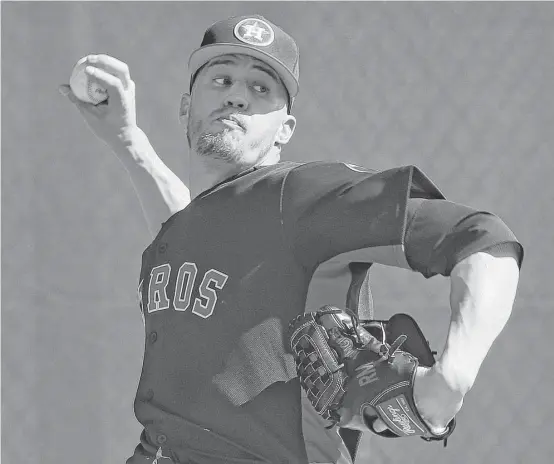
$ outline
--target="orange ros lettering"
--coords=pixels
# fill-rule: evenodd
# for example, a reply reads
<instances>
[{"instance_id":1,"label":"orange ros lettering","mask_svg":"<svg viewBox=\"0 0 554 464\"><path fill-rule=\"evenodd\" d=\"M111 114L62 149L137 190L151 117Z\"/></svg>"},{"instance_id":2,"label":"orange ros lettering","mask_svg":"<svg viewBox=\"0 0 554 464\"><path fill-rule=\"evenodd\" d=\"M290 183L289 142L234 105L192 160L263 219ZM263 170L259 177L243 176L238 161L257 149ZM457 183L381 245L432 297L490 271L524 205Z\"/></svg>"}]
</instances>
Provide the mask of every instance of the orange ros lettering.
<instances>
[{"instance_id":1,"label":"orange ros lettering","mask_svg":"<svg viewBox=\"0 0 554 464\"><path fill-rule=\"evenodd\" d=\"M174 306L177 311L186 311L189 306L192 292L197 273L197 267L195 263L185 262L179 269L175 287L174 302Z\"/></svg>"},{"instance_id":2,"label":"orange ros lettering","mask_svg":"<svg viewBox=\"0 0 554 464\"><path fill-rule=\"evenodd\" d=\"M204 276L199 288L199 293L205 301L203 302L198 298L196 298L192 312L200 317L207 318L212 315L218 298L217 293L211 286L215 287L217 289L221 290L224 286L228 278L228 276L214 269L210 269Z\"/></svg>"},{"instance_id":3,"label":"orange ros lettering","mask_svg":"<svg viewBox=\"0 0 554 464\"><path fill-rule=\"evenodd\" d=\"M150 277L148 296L149 296L148 303L148 313L150 313L162 310L168 309L170 305L166 290L170 278L171 266L168 264L163 264L152 269Z\"/></svg>"},{"instance_id":4,"label":"orange ros lettering","mask_svg":"<svg viewBox=\"0 0 554 464\"><path fill-rule=\"evenodd\" d=\"M218 291L222 290L228 279L228 275L214 269L210 269L204 275L198 287L198 293L199 297L194 299L192 313L203 318L208 318L213 314L218 298ZM147 312L151 313L163 310L169 309L170 303L167 290L171 275L171 267L168 263L152 268L148 288ZM191 304L191 298L197 281L198 269L196 264L191 262L184 262L178 270L173 290L173 306L176 311L187 311ZM142 281L139 290L139 298L142 309Z\"/></svg>"}]
</instances>

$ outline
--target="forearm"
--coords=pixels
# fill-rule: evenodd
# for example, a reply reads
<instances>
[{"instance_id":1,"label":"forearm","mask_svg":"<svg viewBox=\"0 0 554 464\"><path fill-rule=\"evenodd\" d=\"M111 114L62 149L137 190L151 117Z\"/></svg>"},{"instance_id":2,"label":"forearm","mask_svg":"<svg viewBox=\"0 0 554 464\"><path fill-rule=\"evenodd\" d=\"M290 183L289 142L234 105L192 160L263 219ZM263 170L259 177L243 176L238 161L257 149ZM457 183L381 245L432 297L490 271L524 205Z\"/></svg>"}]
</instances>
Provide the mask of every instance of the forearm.
<instances>
[{"instance_id":1,"label":"forearm","mask_svg":"<svg viewBox=\"0 0 554 464\"><path fill-rule=\"evenodd\" d=\"M458 263L453 269L450 276L451 282L450 304L452 312L449 330L445 348L437 365L452 388L464 394L472 387L481 366L493 343L505 326L511 314L519 278L519 268L514 255L480 252L472 255Z\"/></svg>"},{"instance_id":2,"label":"forearm","mask_svg":"<svg viewBox=\"0 0 554 464\"><path fill-rule=\"evenodd\" d=\"M122 163L129 174L145 216L150 232L154 236L162 224L172 215L186 207L190 202L190 192L183 182L164 164L157 154L142 130L136 128L122 136L117 143L113 143L110 147Z\"/></svg>"}]
</instances>

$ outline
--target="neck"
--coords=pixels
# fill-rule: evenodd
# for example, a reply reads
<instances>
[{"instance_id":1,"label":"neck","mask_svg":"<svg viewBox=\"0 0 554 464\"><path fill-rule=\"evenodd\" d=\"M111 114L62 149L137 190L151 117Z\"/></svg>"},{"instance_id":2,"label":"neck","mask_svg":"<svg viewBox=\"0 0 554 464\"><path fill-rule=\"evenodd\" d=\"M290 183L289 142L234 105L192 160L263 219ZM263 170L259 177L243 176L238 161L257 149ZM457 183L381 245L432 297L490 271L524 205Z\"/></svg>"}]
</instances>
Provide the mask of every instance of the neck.
<instances>
[{"instance_id":1,"label":"neck","mask_svg":"<svg viewBox=\"0 0 554 464\"><path fill-rule=\"evenodd\" d=\"M251 164L236 164L214 159L210 159L191 152L190 156L189 173L189 180L188 184L192 200L203 192L228 179L256 166L269 165L276 164L279 160L279 153L272 150L263 159Z\"/></svg>"},{"instance_id":2,"label":"neck","mask_svg":"<svg viewBox=\"0 0 554 464\"><path fill-rule=\"evenodd\" d=\"M192 198L195 198L203 192L222 182L226 179L231 177L239 173L243 170L240 166L230 164L217 160L209 160L200 157L195 154L191 154L190 158L189 173L189 186Z\"/></svg>"}]
</instances>

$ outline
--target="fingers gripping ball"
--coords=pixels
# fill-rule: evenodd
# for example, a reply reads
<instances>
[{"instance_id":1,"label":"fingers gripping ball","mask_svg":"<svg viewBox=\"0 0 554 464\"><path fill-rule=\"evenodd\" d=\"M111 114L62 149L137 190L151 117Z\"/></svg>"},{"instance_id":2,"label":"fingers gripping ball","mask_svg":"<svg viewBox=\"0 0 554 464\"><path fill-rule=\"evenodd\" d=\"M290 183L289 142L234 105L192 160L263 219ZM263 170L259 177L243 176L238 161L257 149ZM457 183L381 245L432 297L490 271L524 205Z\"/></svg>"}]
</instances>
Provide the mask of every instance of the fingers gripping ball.
<instances>
[{"instance_id":1,"label":"fingers gripping ball","mask_svg":"<svg viewBox=\"0 0 554 464\"><path fill-rule=\"evenodd\" d=\"M108 95L107 90L96 83L84 72L87 65L87 57L82 57L76 64L73 69L69 82L72 91L78 99L84 102L91 103L96 105L108 99Z\"/></svg>"},{"instance_id":2,"label":"fingers gripping ball","mask_svg":"<svg viewBox=\"0 0 554 464\"><path fill-rule=\"evenodd\" d=\"M434 363L434 357L424 336L414 320L406 314L396 314L387 321L360 321L353 313L330 306L325 306L317 311L303 314L292 320L289 326L289 347L294 357L300 382L316 412L333 425L363 431L371 431L385 437L419 436L427 440L443 440L453 432L455 422L451 423L444 434L438 435L434 434L418 412L412 393L417 365L430 366ZM388 430L380 433L373 429L373 422L377 417L387 425Z\"/></svg>"}]
</instances>

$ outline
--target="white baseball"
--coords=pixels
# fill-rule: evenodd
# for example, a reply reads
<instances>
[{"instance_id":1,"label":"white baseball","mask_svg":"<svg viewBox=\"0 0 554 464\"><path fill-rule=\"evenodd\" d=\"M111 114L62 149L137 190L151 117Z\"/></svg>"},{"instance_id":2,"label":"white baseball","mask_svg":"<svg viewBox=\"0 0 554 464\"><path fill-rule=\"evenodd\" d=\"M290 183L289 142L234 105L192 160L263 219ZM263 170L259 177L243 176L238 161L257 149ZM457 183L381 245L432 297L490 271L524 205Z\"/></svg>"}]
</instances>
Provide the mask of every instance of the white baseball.
<instances>
[{"instance_id":1,"label":"white baseball","mask_svg":"<svg viewBox=\"0 0 554 464\"><path fill-rule=\"evenodd\" d=\"M88 57L82 57L76 64L73 69L69 82L72 91L78 99L84 102L95 104L95 105L100 103L108 98L107 90L91 80L84 70L87 66L85 62Z\"/></svg>"}]
</instances>

